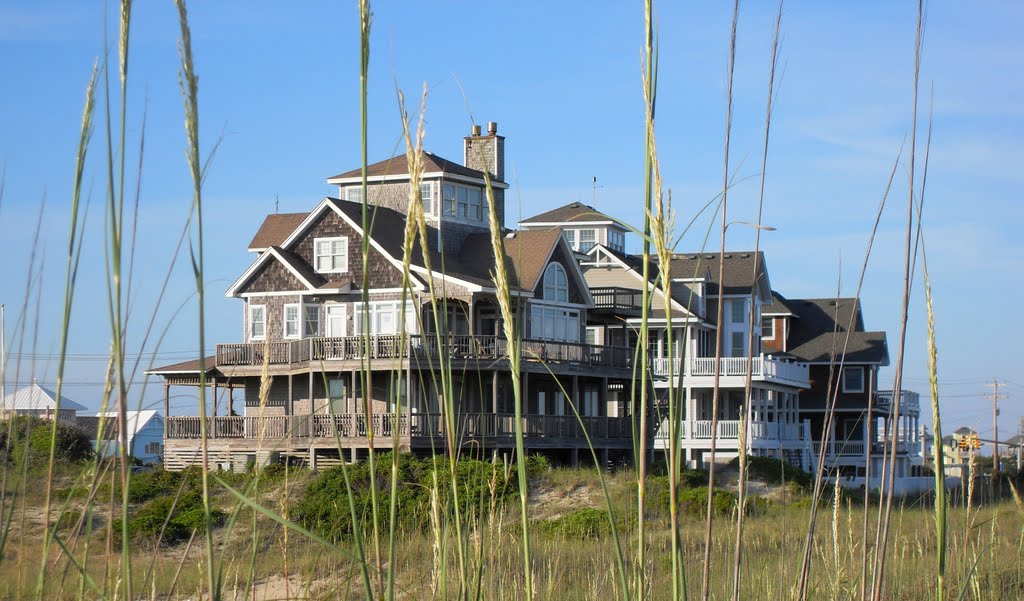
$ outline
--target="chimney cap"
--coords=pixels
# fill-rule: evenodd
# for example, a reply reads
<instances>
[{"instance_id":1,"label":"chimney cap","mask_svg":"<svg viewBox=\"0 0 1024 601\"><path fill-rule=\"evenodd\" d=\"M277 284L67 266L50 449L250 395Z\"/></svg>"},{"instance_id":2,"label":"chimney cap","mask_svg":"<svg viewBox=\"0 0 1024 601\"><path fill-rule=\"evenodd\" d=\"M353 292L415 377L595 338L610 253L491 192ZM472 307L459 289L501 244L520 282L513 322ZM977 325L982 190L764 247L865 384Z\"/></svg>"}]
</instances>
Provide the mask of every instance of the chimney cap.
<instances>
[{"instance_id":1,"label":"chimney cap","mask_svg":"<svg viewBox=\"0 0 1024 601\"><path fill-rule=\"evenodd\" d=\"M498 129L498 124L494 121L490 121L487 125L488 129L488 133L492 135L497 133Z\"/></svg>"},{"instance_id":2,"label":"chimney cap","mask_svg":"<svg viewBox=\"0 0 1024 601\"><path fill-rule=\"evenodd\" d=\"M476 124L473 124L471 130L471 135L475 136L479 136L481 133L481 129L480 125Z\"/></svg>"}]
</instances>

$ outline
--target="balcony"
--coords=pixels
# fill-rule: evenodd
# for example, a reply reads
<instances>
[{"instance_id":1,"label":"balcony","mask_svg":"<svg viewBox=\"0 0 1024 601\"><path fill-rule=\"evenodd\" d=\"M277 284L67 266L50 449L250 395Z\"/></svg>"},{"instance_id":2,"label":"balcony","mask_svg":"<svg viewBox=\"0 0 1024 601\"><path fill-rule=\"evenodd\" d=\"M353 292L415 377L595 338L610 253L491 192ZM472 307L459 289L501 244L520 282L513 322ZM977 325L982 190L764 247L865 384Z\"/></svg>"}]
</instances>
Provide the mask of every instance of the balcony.
<instances>
[{"instance_id":1,"label":"balcony","mask_svg":"<svg viewBox=\"0 0 1024 601\"><path fill-rule=\"evenodd\" d=\"M723 441L736 443L739 439L741 420L719 420L714 430L712 420L691 420L679 422L680 438L686 441L709 441L713 438ZM797 423L786 423L759 421L750 421L748 425L748 444L773 441L796 442L806 439L808 425ZM669 420L662 420L655 434L655 440L660 448L669 439Z\"/></svg>"},{"instance_id":2,"label":"balcony","mask_svg":"<svg viewBox=\"0 0 1024 601\"><path fill-rule=\"evenodd\" d=\"M334 445L339 440L349 445L367 444L371 435L383 443L397 435L402 442L421 447L437 446L442 449L450 428L444 415L419 413L403 414L386 413L368 416L364 414L244 416L207 417L206 428L208 440L248 441L253 448L307 447L311 444ZM587 434L596 446L615 444L624 448L632 444L632 418L607 417L543 416L531 415L521 417L524 438L532 446L586 445ZM477 441L511 445L515 435L515 416L511 414L463 414L455 417L454 438L464 444ZM166 417L166 440L199 440L201 436L201 417Z\"/></svg>"},{"instance_id":3,"label":"balcony","mask_svg":"<svg viewBox=\"0 0 1024 601\"><path fill-rule=\"evenodd\" d=\"M596 309L604 309L618 311L640 311L643 305L643 293L641 290L616 287L600 287L589 289L594 300Z\"/></svg>"},{"instance_id":4,"label":"balcony","mask_svg":"<svg viewBox=\"0 0 1024 601\"><path fill-rule=\"evenodd\" d=\"M660 378L676 377L680 375L688 379L700 379L694 385L709 385L716 374L716 369L721 380L731 377L733 381L721 381L721 386L732 386L741 385L747 374L748 368L748 357L725 357L717 360L712 357L692 357L685 361L685 373L681 373L680 366L683 361L679 358L673 358L671 362L666 358L656 358L652 360L652 371L654 376ZM809 389L809 372L807 363L785 361L764 355L760 355L749 359L749 367L752 380L777 383Z\"/></svg>"},{"instance_id":5,"label":"balcony","mask_svg":"<svg viewBox=\"0 0 1024 601\"><path fill-rule=\"evenodd\" d=\"M901 413L919 413L920 409L919 393L906 390L901 390L900 395L900 409ZM894 395L894 391L890 390L881 390L876 393L876 402L880 409L889 409L892 405Z\"/></svg>"},{"instance_id":6,"label":"balcony","mask_svg":"<svg viewBox=\"0 0 1024 601\"><path fill-rule=\"evenodd\" d=\"M358 361L365 359L420 359L425 361L446 358L470 360L497 360L509 357L508 339L496 336L372 335L329 338L323 337L264 343L217 344L216 362L218 366L241 367L282 366L290 368L308 366L311 362ZM628 369L632 363L632 352L629 348L569 342L527 339L520 342L519 349L522 359L574 365L619 369Z\"/></svg>"}]
</instances>

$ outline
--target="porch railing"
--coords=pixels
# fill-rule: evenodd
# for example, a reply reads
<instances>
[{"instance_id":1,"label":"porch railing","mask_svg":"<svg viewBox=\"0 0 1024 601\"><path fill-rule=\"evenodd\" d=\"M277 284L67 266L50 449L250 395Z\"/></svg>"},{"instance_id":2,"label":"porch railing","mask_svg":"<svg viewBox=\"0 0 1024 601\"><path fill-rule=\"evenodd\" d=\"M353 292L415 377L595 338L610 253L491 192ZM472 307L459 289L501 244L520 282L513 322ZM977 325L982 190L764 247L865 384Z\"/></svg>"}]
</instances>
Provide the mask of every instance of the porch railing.
<instances>
[{"instance_id":1,"label":"porch railing","mask_svg":"<svg viewBox=\"0 0 1024 601\"><path fill-rule=\"evenodd\" d=\"M600 287L598 288L591 288L590 291L595 303L595 307L599 309L617 309L621 310L638 309L642 308L643 292L640 290L617 287Z\"/></svg>"},{"instance_id":2,"label":"porch railing","mask_svg":"<svg viewBox=\"0 0 1024 601\"><path fill-rule=\"evenodd\" d=\"M206 430L208 438L237 439L266 439L268 447L273 446L273 441L290 439L329 438L336 437L346 439L368 437L372 431L373 437L391 437L397 433L400 437L445 438L450 429L449 421L441 414L414 413L410 416L405 414L384 413L370 416L364 414L326 415L229 416L207 417ZM588 435L593 440L626 440L632 437L631 418L585 416L578 420L576 416L544 416L530 415L522 417L524 437L528 439L581 439ZM464 414L454 418L455 435L461 439L496 438L509 438L515 436L515 416L511 414ZM201 418L194 416L166 417L166 439L201 439Z\"/></svg>"},{"instance_id":3,"label":"porch railing","mask_svg":"<svg viewBox=\"0 0 1024 601\"><path fill-rule=\"evenodd\" d=\"M509 356L509 340L499 336L371 335L371 336L319 337L284 342L221 344L217 345L217 364L223 366L260 366L266 363L275 366L321 361L373 359L440 358L492 360ZM612 368L627 368L631 367L632 353L629 348L571 342L526 339L521 341L520 351L524 359Z\"/></svg>"},{"instance_id":4,"label":"porch railing","mask_svg":"<svg viewBox=\"0 0 1024 601\"><path fill-rule=\"evenodd\" d=\"M692 357L685 363L686 369L684 374L680 369L684 362L678 357L673 358L657 357L652 360L652 372L655 377L666 377L683 375L687 377L707 377L716 375L716 367L720 376L746 376L748 361L747 357L725 357L717 360L713 357ZM756 380L764 380L781 381L793 384L807 386L809 381L809 369L806 363L784 361L760 354L751 358L750 363L751 377Z\"/></svg>"}]
</instances>

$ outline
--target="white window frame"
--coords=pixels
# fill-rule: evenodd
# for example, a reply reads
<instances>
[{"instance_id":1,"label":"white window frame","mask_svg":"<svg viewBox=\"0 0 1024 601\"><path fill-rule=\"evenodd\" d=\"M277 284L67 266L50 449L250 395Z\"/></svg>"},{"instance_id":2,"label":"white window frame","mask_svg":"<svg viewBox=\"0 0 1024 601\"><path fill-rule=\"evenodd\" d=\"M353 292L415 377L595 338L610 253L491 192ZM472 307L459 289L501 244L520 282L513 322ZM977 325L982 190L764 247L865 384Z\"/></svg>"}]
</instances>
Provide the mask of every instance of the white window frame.
<instances>
[{"instance_id":1,"label":"white window frame","mask_svg":"<svg viewBox=\"0 0 1024 601\"><path fill-rule=\"evenodd\" d=\"M762 317L761 329L762 335L761 333L762 340L770 341L775 340L776 336L775 317ZM764 323L764 322L767 319L770 324L769 328L766 329Z\"/></svg>"},{"instance_id":2,"label":"white window frame","mask_svg":"<svg viewBox=\"0 0 1024 601\"><path fill-rule=\"evenodd\" d=\"M579 343L580 337L581 311L557 306L537 303L532 303L531 314L531 338L535 339Z\"/></svg>"},{"instance_id":3,"label":"white window frame","mask_svg":"<svg viewBox=\"0 0 1024 601\"><path fill-rule=\"evenodd\" d=\"M363 332L364 307L362 302L353 303L353 335L359 336L365 334L373 336L382 335L386 336L403 334L400 322L401 316L401 301L371 301L369 305L368 322L370 332ZM404 334L416 334L416 314L415 304L411 301L406 303L405 325ZM380 326L380 316L390 316L394 331L382 332Z\"/></svg>"},{"instance_id":4,"label":"white window frame","mask_svg":"<svg viewBox=\"0 0 1024 601\"><path fill-rule=\"evenodd\" d=\"M443 186L442 202L443 214L450 217L455 217L457 212L456 206L457 204L457 185L450 183L445 183Z\"/></svg>"},{"instance_id":5,"label":"white window frame","mask_svg":"<svg viewBox=\"0 0 1024 601\"><path fill-rule=\"evenodd\" d=\"M434 203L433 190L434 189L433 182L422 182L419 184L420 194L424 209L424 213L427 215L435 215L434 209L435 205Z\"/></svg>"},{"instance_id":6,"label":"white window frame","mask_svg":"<svg viewBox=\"0 0 1024 601\"><path fill-rule=\"evenodd\" d=\"M625 233L611 229L607 229L607 244L610 249L625 253Z\"/></svg>"},{"instance_id":7,"label":"white window frame","mask_svg":"<svg viewBox=\"0 0 1024 601\"><path fill-rule=\"evenodd\" d=\"M352 202L364 202L363 192L362 185L356 186L348 186L344 188L345 194L345 200Z\"/></svg>"},{"instance_id":8,"label":"white window frame","mask_svg":"<svg viewBox=\"0 0 1024 601\"><path fill-rule=\"evenodd\" d=\"M317 273L347 273L349 264L349 245L347 236L332 237L315 238L313 245L313 264L314 268ZM333 249L326 255L321 255L320 248L321 244L325 243L333 245L336 242L341 242L344 249L342 264L340 267L334 264L334 257L340 255L335 255ZM329 257L332 265L331 269L320 269L320 259L325 256Z\"/></svg>"},{"instance_id":9,"label":"white window frame","mask_svg":"<svg viewBox=\"0 0 1024 601\"><path fill-rule=\"evenodd\" d=\"M585 253L598 243L597 228L580 228L577 232L577 242L578 246L575 250ZM589 233L589 239L585 240L584 235L585 233ZM589 244L589 246L584 246L585 244Z\"/></svg>"},{"instance_id":10,"label":"white window frame","mask_svg":"<svg viewBox=\"0 0 1024 601\"><path fill-rule=\"evenodd\" d=\"M843 393L861 393L865 392L865 368L862 366L844 366L841 374L842 380ZM849 387L847 377L855 372L860 374L859 383L860 381L859 387Z\"/></svg>"},{"instance_id":11,"label":"white window frame","mask_svg":"<svg viewBox=\"0 0 1024 601\"><path fill-rule=\"evenodd\" d=\"M265 340L266 338L267 323L266 314L266 306L261 304L262 305L249 305L248 318L248 332L250 340ZM254 330L254 326L256 323L260 323L262 327L262 334L257 336ZM253 316L254 313L257 309L261 311L261 320L255 320Z\"/></svg>"},{"instance_id":12,"label":"white window frame","mask_svg":"<svg viewBox=\"0 0 1024 601\"><path fill-rule=\"evenodd\" d=\"M545 270L543 278L543 299L547 301L568 303L569 294L568 278L565 268L559 263L552 261Z\"/></svg>"},{"instance_id":13,"label":"white window frame","mask_svg":"<svg viewBox=\"0 0 1024 601\"><path fill-rule=\"evenodd\" d=\"M576 250L576 229L564 229L563 234L568 244L571 249Z\"/></svg>"},{"instance_id":14,"label":"white window frame","mask_svg":"<svg viewBox=\"0 0 1024 601\"><path fill-rule=\"evenodd\" d=\"M287 339L298 339L302 337L302 322L303 318L302 311L302 303L285 303L282 307L282 338ZM290 320L288 315L290 308L296 311L294 320ZM294 333L289 334L289 324L294 321L295 330Z\"/></svg>"}]
</instances>

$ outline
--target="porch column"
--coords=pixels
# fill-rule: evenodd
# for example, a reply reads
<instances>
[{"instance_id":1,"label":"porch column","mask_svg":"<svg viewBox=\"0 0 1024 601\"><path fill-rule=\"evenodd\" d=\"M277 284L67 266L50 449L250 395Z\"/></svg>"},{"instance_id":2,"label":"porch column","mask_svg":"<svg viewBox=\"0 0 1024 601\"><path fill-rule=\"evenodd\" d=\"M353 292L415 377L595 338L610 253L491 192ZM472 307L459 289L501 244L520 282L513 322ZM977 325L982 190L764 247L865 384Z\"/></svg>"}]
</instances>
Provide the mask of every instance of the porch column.
<instances>
[{"instance_id":1,"label":"porch column","mask_svg":"<svg viewBox=\"0 0 1024 601\"><path fill-rule=\"evenodd\" d=\"M293 414L294 407L293 406L294 401L293 390L293 375L289 373L288 378L288 399L285 405L285 415L289 415Z\"/></svg>"},{"instance_id":2,"label":"porch column","mask_svg":"<svg viewBox=\"0 0 1024 601\"><path fill-rule=\"evenodd\" d=\"M353 433L355 426L355 418L357 411L358 400L357 395L357 379L360 373L356 371L352 371L350 374L350 394L349 394L351 403L350 406L350 412L352 419Z\"/></svg>"},{"instance_id":3,"label":"porch column","mask_svg":"<svg viewBox=\"0 0 1024 601\"><path fill-rule=\"evenodd\" d=\"M499 371L495 369L492 375L492 413L497 415L498 411L498 392L499 388L498 383Z\"/></svg>"},{"instance_id":4,"label":"porch column","mask_svg":"<svg viewBox=\"0 0 1024 601\"><path fill-rule=\"evenodd\" d=\"M573 374L571 382L571 393L574 404L575 403L580 415L587 415L587 410L586 403L580 406L579 397L579 393L578 376L574 375Z\"/></svg>"},{"instance_id":5,"label":"porch column","mask_svg":"<svg viewBox=\"0 0 1024 601\"><path fill-rule=\"evenodd\" d=\"M164 387L164 401L163 405L164 409L163 432L163 437L166 438L167 436L167 423L169 416L169 393L170 385L165 378Z\"/></svg>"},{"instance_id":6,"label":"porch column","mask_svg":"<svg viewBox=\"0 0 1024 601\"><path fill-rule=\"evenodd\" d=\"M218 411L218 400L217 396L218 392L218 384L216 379L212 379L213 403L213 417L217 417Z\"/></svg>"},{"instance_id":7,"label":"porch column","mask_svg":"<svg viewBox=\"0 0 1024 601\"><path fill-rule=\"evenodd\" d=\"M605 408L605 415L611 417L618 417L618 413L616 409L616 415L612 416L608 406L608 394L609 390L608 385L608 377L601 377L601 390L599 394L599 401Z\"/></svg>"},{"instance_id":8,"label":"porch column","mask_svg":"<svg viewBox=\"0 0 1024 601\"><path fill-rule=\"evenodd\" d=\"M314 372L312 366L312 360L311 363L308 378L308 392L310 400L310 413L315 415L316 411L314 403ZM329 394L327 394L328 400L329 403Z\"/></svg>"}]
</instances>

